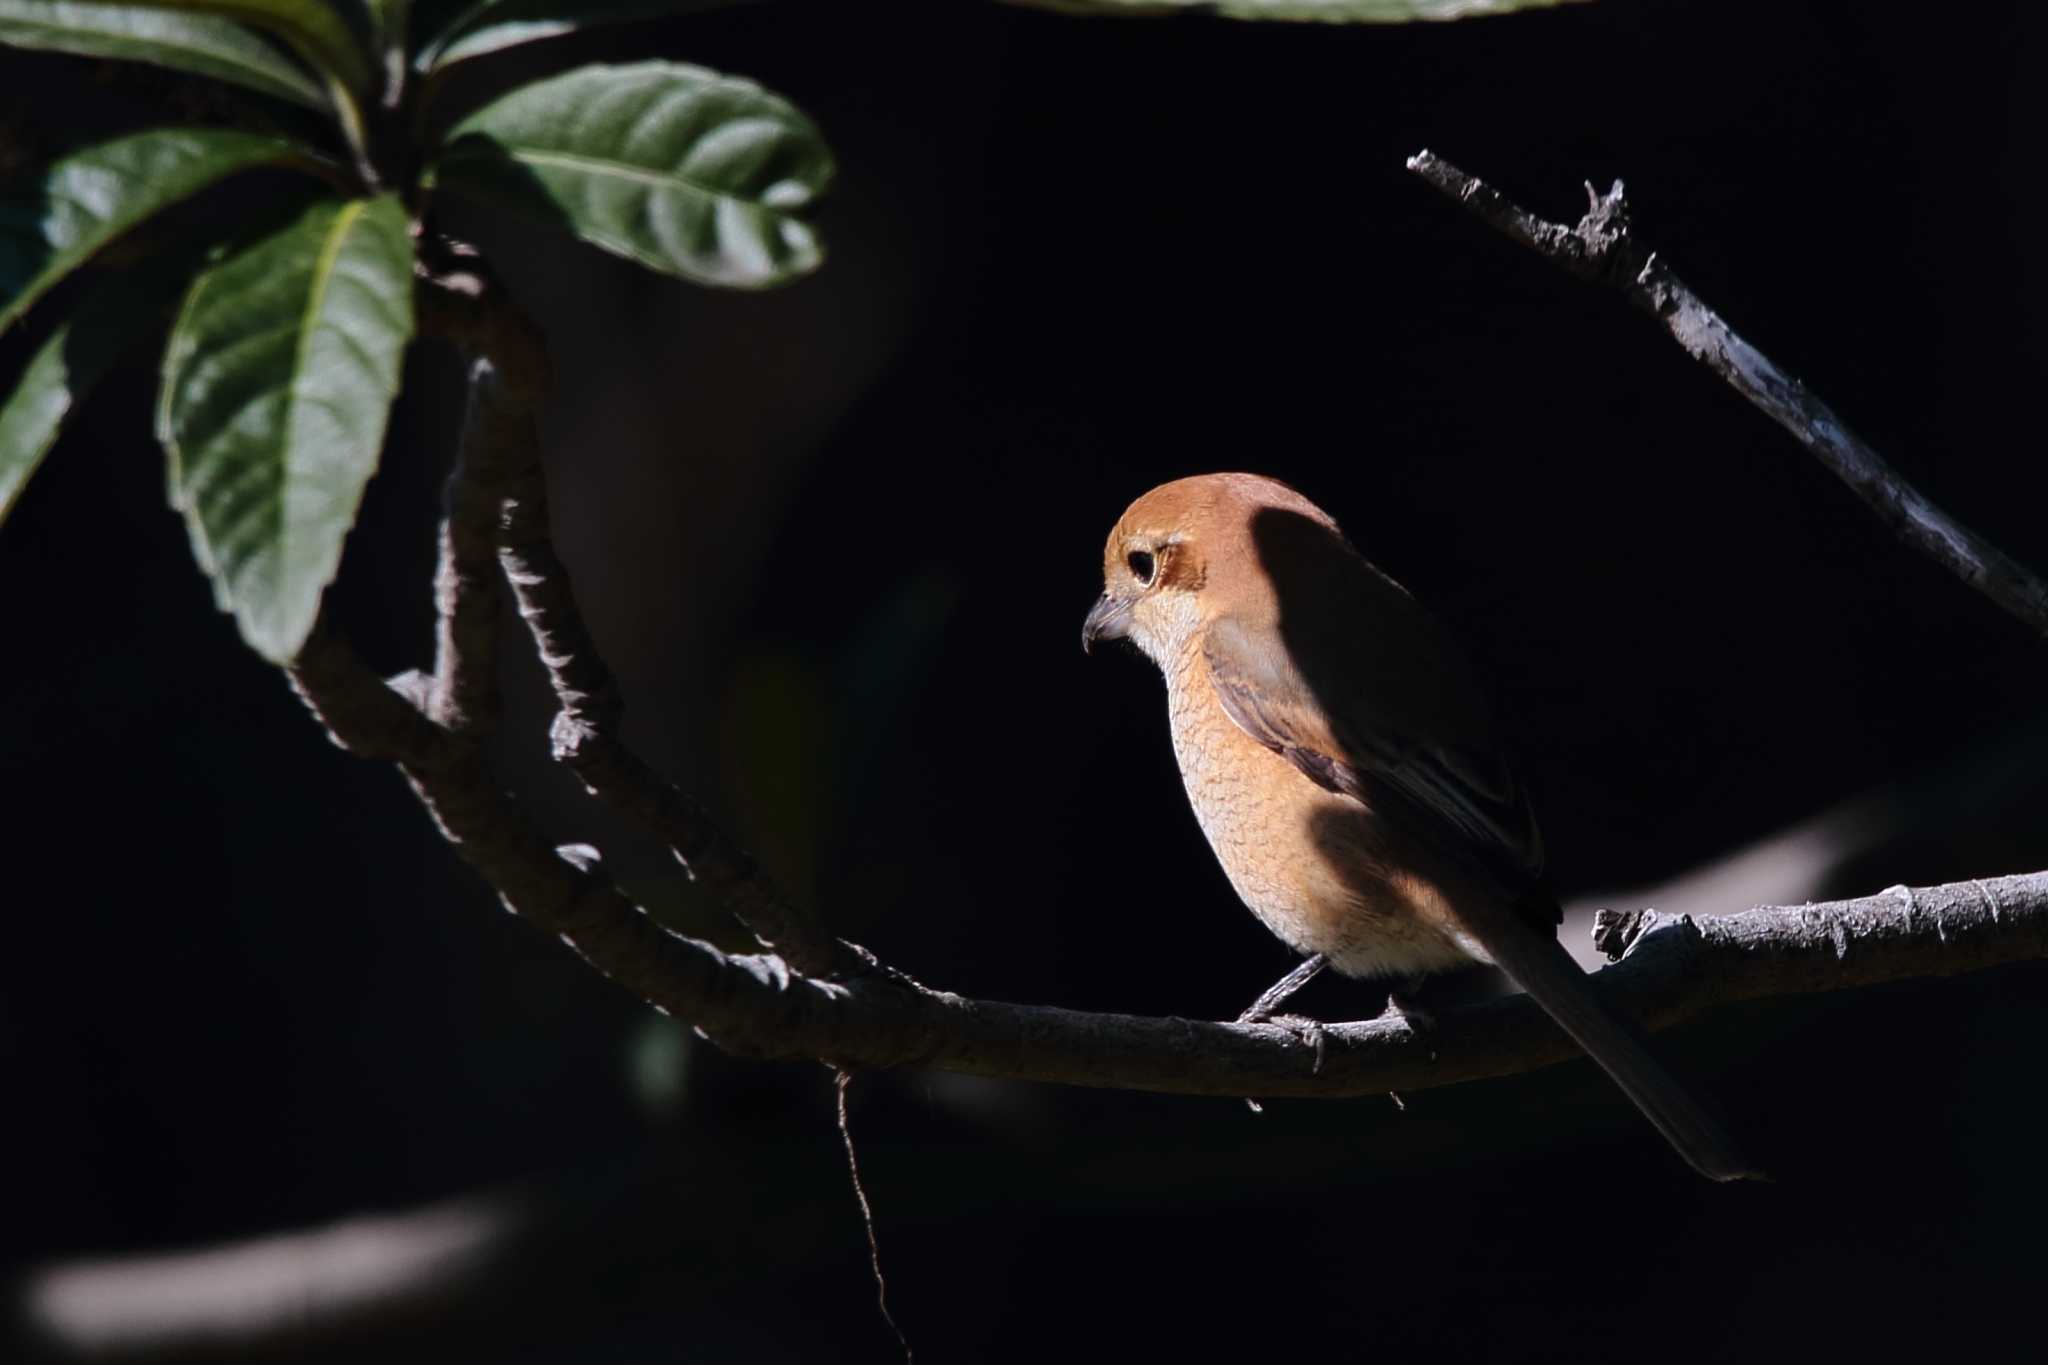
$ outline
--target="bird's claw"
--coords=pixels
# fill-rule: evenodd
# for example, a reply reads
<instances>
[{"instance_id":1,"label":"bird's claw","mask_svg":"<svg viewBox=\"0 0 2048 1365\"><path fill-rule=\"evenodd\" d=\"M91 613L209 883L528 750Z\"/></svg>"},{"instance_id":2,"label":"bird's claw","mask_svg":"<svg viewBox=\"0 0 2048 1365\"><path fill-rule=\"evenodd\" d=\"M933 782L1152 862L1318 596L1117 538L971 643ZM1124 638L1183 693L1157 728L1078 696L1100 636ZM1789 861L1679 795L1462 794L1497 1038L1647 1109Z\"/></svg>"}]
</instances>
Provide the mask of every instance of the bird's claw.
<instances>
[{"instance_id":1,"label":"bird's claw","mask_svg":"<svg viewBox=\"0 0 2048 1365\"><path fill-rule=\"evenodd\" d=\"M1312 1074L1320 1074L1326 1058L1327 1042L1327 1029L1319 1021L1296 1014L1261 1013L1255 1010L1248 1010L1235 1021L1241 1024L1268 1025L1280 1028L1299 1041L1313 1049Z\"/></svg>"},{"instance_id":2,"label":"bird's claw","mask_svg":"<svg viewBox=\"0 0 2048 1365\"><path fill-rule=\"evenodd\" d=\"M1259 1009L1256 1005L1242 1013L1235 1022L1241 1025L1268 1025L1280 1028L1298 1041L1313 1049L1312 1076L1321 1074L1326 1056L1327 1030L1319 1021L1300 1015L1275 1013ZM1254 1098L1246 1097L1245 1103L1254 1114L1264 1113L1263 1108Z\"/></svg>"},{"instance_id":3,"label":"bird's claw","mask_svg":"<svg viewBox=\"0 0 2048 1365\"><path fill-rule=\"evenodd\" d=\"M1327 1030L1320 1022L1308 1017L1288 1014L1274 1016L1270 1022L1284 1028L1311 1048L1313 1052L1312 1074L1319 1075L1325 1063L1327 1048Z\"/></svg>"}]
</instances>

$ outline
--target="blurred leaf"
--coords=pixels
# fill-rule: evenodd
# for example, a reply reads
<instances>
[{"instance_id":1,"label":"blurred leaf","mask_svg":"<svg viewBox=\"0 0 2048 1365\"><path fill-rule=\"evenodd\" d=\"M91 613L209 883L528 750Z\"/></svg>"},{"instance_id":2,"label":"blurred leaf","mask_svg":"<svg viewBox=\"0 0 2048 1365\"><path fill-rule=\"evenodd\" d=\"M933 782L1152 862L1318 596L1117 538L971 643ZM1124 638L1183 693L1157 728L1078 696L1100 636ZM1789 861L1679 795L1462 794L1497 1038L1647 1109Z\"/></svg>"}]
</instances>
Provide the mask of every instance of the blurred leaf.
<instances>
[{"instance_id":1,"label":"blurred leaf","mask_svg":"<svg viewBox=\"0 0 2048 1365\"><path fill-rule=\"evenodd\" d=\"M361 42L337 8L327 0L140 0L147 7L176 12L216 16L267 32L286 42L298 55L351 89L364 91L370 85L371 67Z\"/></svg>"},{"instance_id":2,"label":"blurred leaf","mask_svg":"<svg viewBox=\"0 0 2048 1365\"><path fill-rule=\"evenodd\" d=\"M160 262L116 275L103 283L34 353L14 390L0 408L0 521L4 521L25 485L60 434L61 428L86 394L150 324L157 322L185 273ZM178 256L176 266L187 266L190 256Z\"/></svg>"},{"instance_id":3,"label":"blurred leaf","mask_svg":"<svg viewBox=\"0 0 2048 1365\"><path fill-rule=\"evenodd\" d=\"M161 210L238 171L261 165L312 164L314 154L285 140L222 129L161 129L118 139L62 157L45 168L32 198L0 204L0 331L13 323L43 294L117 236Z\"/></svg>"},{"instance_id":4,"label":"blurred leaf","mask_svg":"<svg viewBox=\"0 0 2048 1365\"><path fill-rule=\"evenodd\" d=\"M526 43L565 35L590 27L689 13L732 5L743 0L596 0L581 4L559 0L480 0L468 7L436 37L422 46L414 59L416 68L423 72Z\"/></svg>"},{"instance_id":5,"label":"blurred leaf","mask_svg":"<svg viewBox=\"0 0 2048 1365\"><path fill-rule=\"evenodd\" d=\"M1450 20L1580 3L1585 0L1009 0L1009 3L1079 15L1108 16L1163 15L1179 13L1208 12L1235 19L1348 23L1397 23Z\"/></svg>"},{"instance_id":6,"label":"blurred leaf","mask_svg":"<svg viewBox=\"0 0 2048 1365\"><path fill-rule=\"evenodd\" d=\"M134 4L93 3L89 0L0 0L0 44L94 57L144 61L229 82L324 112L330 105L321 83L272 45L228 19L201 14L176 13Z\"/></svg>"},{"instance_id":7,"label":"blurred leaf","mask_svg":"<svg viewBox=\"0 0 2048 1365\"><path fill-rule=\"evenodd\" d=\"M439 183L540 218L646 267L710 285L751 288L781 284L816 267L823 256L811 229L793 213L812 202L832 176L832 158L812 122L787 102L750 82L692 66L655 61L626 66L591 65L513 91L458 124L438 168Z\"/></svg>"},{"instance_id":8,"label":"blurred leaf","mask_svg":"<svg viewBox=\"0 0 2048 1365\"><path fill-rule=\"evenodd\" d=\"M198 276L185 299L164 358L157 429L170 457L172 502L186 516L201 563L249 644L274 662L291 659L305 639L381 450L390 405L399 385L401 356L413 330L412 241L405 209L394 194L370 199L316 201L287 226L224 258Z\"/></svg>"},{"instance_id":9,"label":"blurred leaf","mask_svg":"<svg viewBox=\"0 0 2048 1365\"><path fill-rule=\"evenodd\" d=\"M653 1114L672 1112L686 1096L694 1041L689 1027L668 1015L649 1012L642 1017L628 1044L627 1070L629 1083L638 1101Z\"/></svg>"}]
</instances>

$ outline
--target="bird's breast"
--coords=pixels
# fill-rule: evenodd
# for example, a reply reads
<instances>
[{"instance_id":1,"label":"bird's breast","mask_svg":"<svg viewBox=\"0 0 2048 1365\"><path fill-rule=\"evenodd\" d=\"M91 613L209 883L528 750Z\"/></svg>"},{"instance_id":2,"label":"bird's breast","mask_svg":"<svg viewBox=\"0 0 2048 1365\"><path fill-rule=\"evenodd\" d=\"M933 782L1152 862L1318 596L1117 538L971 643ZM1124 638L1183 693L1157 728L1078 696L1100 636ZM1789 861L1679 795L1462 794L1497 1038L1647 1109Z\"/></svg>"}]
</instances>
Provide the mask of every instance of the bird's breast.
<instances>
[{"instance_id":1,"label":"bird's breast","mask_svg":"<svg viewBox=\"0 0 2048 1365\"><path fill-rule=\"evenodd\" d=\"M1431 883L1403 864L1368 809L1356 800L1324 789L1237 726L1224 711L1198 660L1167 674L1173 748L1194 814L1238 896L1275 935L1303 954L1323 953L1346 976L1417 975L1469 964L1477 955Z\"/></svg>"}]
</instances>

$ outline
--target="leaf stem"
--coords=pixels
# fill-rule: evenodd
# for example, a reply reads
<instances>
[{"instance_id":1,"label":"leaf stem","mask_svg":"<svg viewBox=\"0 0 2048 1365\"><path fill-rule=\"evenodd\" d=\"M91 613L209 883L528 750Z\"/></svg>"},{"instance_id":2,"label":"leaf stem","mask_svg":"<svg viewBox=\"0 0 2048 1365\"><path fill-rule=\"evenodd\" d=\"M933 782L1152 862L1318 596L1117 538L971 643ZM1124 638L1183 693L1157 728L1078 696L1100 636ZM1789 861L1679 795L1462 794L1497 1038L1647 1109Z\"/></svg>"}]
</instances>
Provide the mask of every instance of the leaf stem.
<instances>
[{"instance_id":1,"label":"leaf stem","mask_svg":"<svg viewBox=\"0 0 2048 1365\"><path fill-rule=\"evenodd\" d=\"M337 77L328 75L328 87L339 125L365 193L375 194L381 187L381 180L371 152L362 108L353 91Z\"/></svg>"},{"instance_id":2,"label":"leaf stem","mask_svg":"<svg viewBox=\"0 0 2048 1365\"><path fill-rule=\"evenodd\" d=\"M402 105L410 66L408 55L411 0L384 0L377 8L380 18L380 39L382 44L385 68L384 109L396 112Z\"/></svg>"}]
</instances>

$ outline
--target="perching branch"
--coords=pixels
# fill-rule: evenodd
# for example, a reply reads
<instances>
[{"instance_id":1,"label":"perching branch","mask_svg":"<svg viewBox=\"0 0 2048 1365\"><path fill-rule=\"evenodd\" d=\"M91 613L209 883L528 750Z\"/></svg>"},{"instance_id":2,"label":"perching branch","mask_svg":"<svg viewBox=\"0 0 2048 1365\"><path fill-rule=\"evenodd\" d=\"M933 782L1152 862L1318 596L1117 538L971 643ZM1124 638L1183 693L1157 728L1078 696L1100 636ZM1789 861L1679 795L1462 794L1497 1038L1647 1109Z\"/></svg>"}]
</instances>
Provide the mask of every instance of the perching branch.
<instances>
[{"instance_id":1,"label":"perching branch","mask_svg":"<svg viewBox=\"0 0 2048 1365\"><path fill-rule=\"evenodd\" d=\"M1843 481L1902 539L2042 634L2048 636L2048 584L1938 508L1849 428L1824 402L1740 336L1672 272L1659 256L1634 240L1620 180L1603 196L1588 185L1589 211L1570 228L1538 217L1481 181L1426 150L1408 159L1407 168L1498 230L1576 276L1620 289L1631 301L1660 320L1679 344L1785 429Z\"/></svg>"},{"instance_id":2,"label":"perching branch","mask_svg":"<svg viewBox=\"0 0 2048 1365\"><path fill-rule=\"evenodd\" d=\"M322 630L293 669L294 681L340 744L356 752L397 760L445 832L513 910L566 939L599 970L732 1050L763 1057L824 1059L842 1066L917 1066L995 1077L1204 1095L1349 1096L1411 1090L1530 1070L1574 1056L1577 1049L1538 1007L1521 995L1440 1015L1425 1041L1398 1017L1328 1027L1323 1065L1286 1028L1093 1013L976 1000L918 989L877 973L834 983L794 974L774 955L733 956L661 928L605 881L583 854L551 851L474 760L449 751L423 717ZM1594 977L1614 1004L1650 1027L1665 1027L1721 1004L1952 974L2048 956L2048 871L1804 907L1771 907L1697 921L1644 915L1602 923L1603 945L1628 956Z\"/></svg>"},{"instance_id":3,"label":"perching branch","mask_svg":"<svg viewBox=\"0 0 2048 1365\"><path fill-rule=\"evenodd\" d=\"M994 1077L1203 1095L1350 1096L1419 1089L1535 1069L1576 1055L1576 1048L1535 1004L1520 996L1443 1014L1424 1039L1399 1017L1330 1026L1323 1066L1286 1028L1096 1013L977 1000L919 989L877 972L836 982L797 975L773 955L733 956L661 928L603 879L586 850L551 850L465 749L447 744L403 698L371 675L324 629L293 668L295 683L344 748L397 760L451 841L515 911L565 939L598 969L666 1012L693 1023L726 1048L762 1058L818 1058L843 1066L917 1066ZM2048 956L2048 872L1912 890L1900 887L1865 899L1693 920L1645 914L1603 924L1604 941L1628 956L1594 977L1615 1005L1652 1028L1668 1026L1722 1004L1959 973Z\"/></svg>"},{"instance_id":4,"label":"perching branch","mask_svg":"<svg viewBox=\"0 0 2048 1365\"><path fill-rule=\"evenodd\" d=\"M479 620L497 589L471 571L477 522L451 511L443 551L466 562L445 569L436 677L379 681L323 621L289 671L294 685L342 748L398 764L448 839L512 910L565 940L604 974L733 1051L758 1057L821 1060L841 1068L909 1065L994 1077L1215 1096L1352 1096L1418 1089L1534 1069L1578 1054L1570 1040L1524 996L1439 1015L1425 1040L1398 1016L1328 1027L1321 1060L1286 1027L1107 1014L975 1000L926 989L822 934L780 897L693 801L653 773L618 741L619 689L592 643L549 537L534 421L546 375L537 335L478 268L433 280L427 324L478 355L461 474L497 500L497 552L562 707L554 727L556 750L594 792L655 829L780 954L732 955L661 927L605 878L595 849L553 848L493 779L468 717L491 714L495 677L477 665L488 650ZM1627 957L1594 977L1616 1006L1654 1028L1669 1025L1725 1003L1951 974L2048 956L2048 872L1805 907L1770 908L1696 921L1641 914L1604 920L1602 943Z\"/></svg>"}]
</instances>

